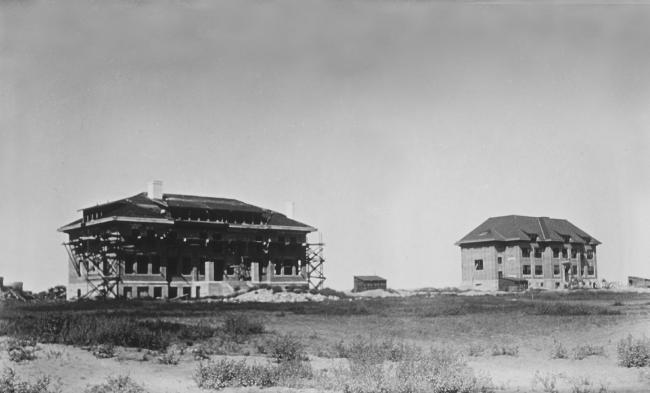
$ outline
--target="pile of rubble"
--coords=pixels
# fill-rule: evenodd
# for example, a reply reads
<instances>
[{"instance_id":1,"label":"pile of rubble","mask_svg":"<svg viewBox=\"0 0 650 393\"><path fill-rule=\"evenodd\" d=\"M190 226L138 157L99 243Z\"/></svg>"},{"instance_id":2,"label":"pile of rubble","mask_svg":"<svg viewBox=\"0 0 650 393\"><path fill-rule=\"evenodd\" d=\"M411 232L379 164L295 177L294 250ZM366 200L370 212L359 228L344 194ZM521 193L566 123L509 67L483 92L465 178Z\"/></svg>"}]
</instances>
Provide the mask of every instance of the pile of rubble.
<instances>
[{"instance_id":1,"label":"pile of rubble","mask_svg":"<svg viewBox=\"0 0 650 393\"><path fill-rule=\"evenodd\" d=\"M328 296L320 294L287 292L279 291L274 292L272 289L258 289L238 295L223 299L224 302L232 302L236 303L241 302L260 302L271 303L316 302L321 302L327 300L339 300L339 297L330 295Z\"/></svg>"}]
</instances>

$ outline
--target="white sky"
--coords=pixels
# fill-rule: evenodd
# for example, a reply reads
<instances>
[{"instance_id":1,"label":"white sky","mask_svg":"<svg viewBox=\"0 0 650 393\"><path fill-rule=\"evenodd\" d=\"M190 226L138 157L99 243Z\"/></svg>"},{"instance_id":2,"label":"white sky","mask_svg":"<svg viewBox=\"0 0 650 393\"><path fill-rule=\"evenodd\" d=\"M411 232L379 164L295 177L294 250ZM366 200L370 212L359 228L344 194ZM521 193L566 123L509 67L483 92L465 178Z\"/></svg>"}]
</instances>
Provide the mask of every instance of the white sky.
<instances>
[{"instance_id":1,"label":"white sky","mask_svg":"<svg viewBox=\"0 0 650 393\"><path fill-rule=\"evenodd\" d=\"M296 202L296 218L321 229L326 244L328 287L350 289L353 274L379 274L394 288L452 285L460 283L460 251L453 243L490 216L517 214L567 218L604 243L599 250L599 274L609 280L625 280L626 275L650 276L650 71L650 8L644 6L505 4L386 1L168 1L50 2L1 2L0 12L0 275L37 291L66 281L67 257L56 228L78 217L78 208L143 192L149 179L162 179L165 192L231 197L279 211L289 199Z\"/></svg>"}]
</instances>

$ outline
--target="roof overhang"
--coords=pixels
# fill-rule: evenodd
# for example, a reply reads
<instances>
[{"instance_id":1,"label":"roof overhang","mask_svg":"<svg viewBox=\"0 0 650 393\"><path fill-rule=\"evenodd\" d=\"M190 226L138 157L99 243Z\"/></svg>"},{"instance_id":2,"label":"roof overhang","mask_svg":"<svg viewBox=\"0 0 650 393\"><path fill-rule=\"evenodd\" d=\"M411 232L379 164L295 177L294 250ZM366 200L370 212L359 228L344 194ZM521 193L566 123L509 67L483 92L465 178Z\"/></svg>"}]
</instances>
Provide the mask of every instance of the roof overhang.
<instances>
[{"instance_id":1,"label":"roof overhang","mask_svg":"<svg viewBox=\"0 0 650 393\"><path fill-rule=\"evenodd\" d=\"M115 221L122 222L144 223L174 225L174 221L169 219L161 218L149 218L133 217L115 216L93 220L84 223L80 222L81 223L70 224L57 229L57 231L61 232L65 232L69 230L78 229L78 228L96 225Z\"/></svg>"}]
</instances>

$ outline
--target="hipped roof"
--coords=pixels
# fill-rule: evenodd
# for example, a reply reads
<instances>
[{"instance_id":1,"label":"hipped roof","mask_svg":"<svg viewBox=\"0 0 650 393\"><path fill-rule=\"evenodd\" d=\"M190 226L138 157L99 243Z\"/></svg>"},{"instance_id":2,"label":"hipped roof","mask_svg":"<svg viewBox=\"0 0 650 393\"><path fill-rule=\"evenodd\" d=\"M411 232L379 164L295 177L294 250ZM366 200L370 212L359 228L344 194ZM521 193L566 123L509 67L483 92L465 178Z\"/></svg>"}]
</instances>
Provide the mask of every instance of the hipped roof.
<instances>
[{"instance_id":1,"label":"hipped roof","mask_svg":"<svg viewBox=\"0 0 650 393\"><path fill-rule=\"evenodd\" d=\"M110 216L143 219L156 219L179 220L185 219L187 217L179 215L181 209L189 209L202 211L206 213L214 212L243 213L252 213L260 216L264 225L284 227L311 232L317 230L308 225L292 219L281 213L239 201L234 199L187 195L175 194L163 194L161 199L150 199L145 192L133 196L82 209L86 213L101 211L104 218ZM79 223L83 220L76 220L63 228Z\"/></svg>"},{"instance_id":2,"label":"hipped roof","mask_svg":"<svg viewBox=\"0 0 650 393\"><path fill-rule=\"evenodd\" d=\"M536 217L513 215L493 217L488 219L469 233L455 244L461 246L468 244L483 242L502 242L519 241L530 242L534 241L543 242L564 242L564 237L570 237L570 243L575 243L589 245L597 245L601 243L590 235L567 220L544 217Z\"/></svg>"}]
</instances>

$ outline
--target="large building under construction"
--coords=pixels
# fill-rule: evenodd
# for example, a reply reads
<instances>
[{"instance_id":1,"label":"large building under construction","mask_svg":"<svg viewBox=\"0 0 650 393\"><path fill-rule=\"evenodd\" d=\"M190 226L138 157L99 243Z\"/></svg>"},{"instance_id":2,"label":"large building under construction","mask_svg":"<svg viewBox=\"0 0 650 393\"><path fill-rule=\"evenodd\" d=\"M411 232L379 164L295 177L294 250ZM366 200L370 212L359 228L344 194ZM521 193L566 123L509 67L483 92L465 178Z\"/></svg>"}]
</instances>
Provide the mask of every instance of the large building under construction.
<instances>
[{"instance_id":1,"label":"large building under construction","mask_svg":"<svg viewBox=\"0 0 650 393\"><path fill-rule=\"evenodd\" d=\"M60 228L70 238L64 243L70 260L67 298L121 297L192 298L227 295L246 286L321 287L324 279L323 270L322 243L308 244L307 234L317 229L280 213L231 199L162 193L162 182L156 181L149 184L148 191L126 198L82 209L82 218Z\"/></svg>"}]
</instances>

